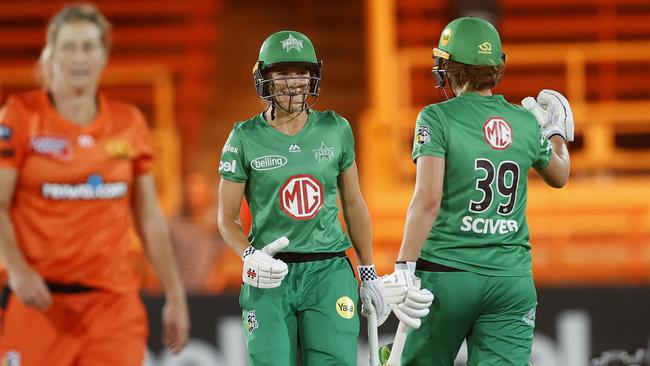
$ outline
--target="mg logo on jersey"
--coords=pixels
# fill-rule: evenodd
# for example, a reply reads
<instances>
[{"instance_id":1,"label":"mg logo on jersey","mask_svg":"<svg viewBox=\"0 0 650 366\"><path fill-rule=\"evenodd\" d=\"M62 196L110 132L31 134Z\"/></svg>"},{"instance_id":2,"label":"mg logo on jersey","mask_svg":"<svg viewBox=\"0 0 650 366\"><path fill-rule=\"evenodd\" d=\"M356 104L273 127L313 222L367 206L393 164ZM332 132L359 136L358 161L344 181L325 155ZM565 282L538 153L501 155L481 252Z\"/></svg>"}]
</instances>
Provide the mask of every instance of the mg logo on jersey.
<instances>
[{"instance_id":1,"label":"mg logo on jersey","mask_svg":"<svg viewBox=\"0 0 650 366\"><path fill-rule=\"evenodd\" d=\"M303 175L296 175L289 177L280 190L280 207L287 215L296 220L308 220L314 218L323 205L323 188L321 183L314 177L310 175L305 174Z\"/></svg>"},{"instance_id":2,"label":"mg logo on jersey","mask_svg":"<svg viewBox=\"0 0 650 366\"><path fill-rule=\"evenodd\" d=\"M483 126L485 140L493 149L500 150L505 150L512 144L512 130L510 125L505 119L498 117L492 117L487 120Z\"/></svg>"}]
</instances>

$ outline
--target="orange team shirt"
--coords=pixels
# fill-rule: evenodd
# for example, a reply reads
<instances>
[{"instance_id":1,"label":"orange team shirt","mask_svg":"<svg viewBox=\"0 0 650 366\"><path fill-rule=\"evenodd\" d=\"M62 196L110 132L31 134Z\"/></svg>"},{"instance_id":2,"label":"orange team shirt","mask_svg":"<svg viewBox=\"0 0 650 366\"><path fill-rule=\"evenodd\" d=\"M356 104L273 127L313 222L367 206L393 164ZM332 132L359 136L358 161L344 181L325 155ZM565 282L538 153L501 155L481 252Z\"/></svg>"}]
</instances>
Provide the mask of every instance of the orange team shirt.
<instances>
[{"instance_id":1,"label":"orange team shirt","mask_svg":"<svg viewBox=\"0 0 650 366\"><path fill-rule=\"evenodd\" d=\"M121 292L137 289L140 283L129 257L133 224L131 209L131 197L135 176L151 172L153 163L153 152L145 119L134 106L118 102L99 94L99 109L97 117L85 126L80 126L61 117L56 111L45 91L36 91L9 98L0 112L0 167L17 169L17 181L10 213L19 246L28 263L49 282L72 283Z\"/></svg>"}]
</instances>

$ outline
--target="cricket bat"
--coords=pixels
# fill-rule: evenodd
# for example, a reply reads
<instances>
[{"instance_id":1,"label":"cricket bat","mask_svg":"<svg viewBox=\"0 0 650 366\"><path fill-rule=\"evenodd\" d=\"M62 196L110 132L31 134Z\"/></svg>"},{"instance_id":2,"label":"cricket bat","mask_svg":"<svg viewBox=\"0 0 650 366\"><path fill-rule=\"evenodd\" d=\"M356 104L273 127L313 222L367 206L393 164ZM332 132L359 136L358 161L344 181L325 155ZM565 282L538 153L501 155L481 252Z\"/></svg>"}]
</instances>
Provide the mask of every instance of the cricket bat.
<instances>
[{"instance_id":1,"label":"cricket bat","mask_svg":"<svg viewBox=\"0 0 650 366\"><path fill-rule=\"evenodd\" d=\"M392 344L383 346L379 349L379 361L381 366L401 366L400 362L409 328L406 324L400 321L398 328L395 335L394 341Z\"/></svg>"},{"instance_id":2,"label":"cricket bat","mask_svg":"<svg viewBox=\"0 0 650 366\"><path fill-rule=\"evenodd\" d=\"M377 317L376 311L374 307L370 301L363 305L367 311L367 322L368 340L369 350L370 366L380 366L379 359L378 334Z\"/></svg>"}]
</instances>

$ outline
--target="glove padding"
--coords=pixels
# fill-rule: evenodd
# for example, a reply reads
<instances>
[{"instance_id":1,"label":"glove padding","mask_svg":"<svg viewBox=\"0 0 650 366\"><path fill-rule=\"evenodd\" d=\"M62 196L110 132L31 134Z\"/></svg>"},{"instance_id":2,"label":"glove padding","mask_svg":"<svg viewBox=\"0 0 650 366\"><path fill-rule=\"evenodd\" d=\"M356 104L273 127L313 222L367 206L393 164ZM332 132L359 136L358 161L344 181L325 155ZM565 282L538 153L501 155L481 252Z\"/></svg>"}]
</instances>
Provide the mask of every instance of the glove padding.
<instances>
[{"instance_id":1,"label":"glove padding","mask_svg":"<svg viewBox=\"0 0 650 366\"><path fill-rule=\"evenodd\" d=\"M549 138L554 135L559 135L566 141L574 141L574 123L572 110L568 101L562 94L556 91L547 89L543 89L538 95L537 100L532 97L527 97L522 100L522 106L532 112L546 137Z\"/></svg>"},{"instance_id":2,"label":"glove padding","mask_svg":"<svg viewBox=\"0 0 650 366\"><path fill-rule=\"evenodd\" d=\"M405 300L404 302L393 307L392 309L398 319L404 323L409 327L413 329L417 329L420 327L422 318L429 314L429 309L435 296L427 289L421 289L409 288L406 294Z\"/></svg>"},{"instance_id":3,"label":"glove padding","mask_svg":"<svg viewBox=\"0 0 650 366\"><path fill-rule=\"evenodd\" d=\"M288 272L288 265L279 259L274 259L273 256L284 248L289 244L289 240L283 236L265 246L261 250L257 250L251 246L244 251L243 258L243 272L242 276L243 282L250 285L258 288L267 289L279 287L282 281Z\"/></svg>"},{"instance_id":4,"label":"glove padding","mask_svg":"<svg viewBox=\"0 0 650 366\"><path fill-rule=\"evenodd\" d=\"M401 321L411 328L418 329L421 323L421 318L427 315L430 307L434 298L433 294L428 289L421 289L421 283L419 278L415 276L415 262L407 262L405 263L397 263L394 271L391 275L384 277L382 284L384 291L384 296L386 303L390 306L397 317Z\"/></svg>"},{"instance_id":5,"label":"glove padding","mask_svg":"<svg viewBox=\"0 0 650 366\"><path fill-rule=\"evenodd\" d=\"M382 283L382 279L378 277L374 265L366 266L358 266L359 277L361 280L360 296L362 303L362 309L361 313L366 317L370 316L369 304L373 304L377 317L377 327L383 324L390 314L390 307L386 305L383 292Z\"/></svg>"}]
</instances>

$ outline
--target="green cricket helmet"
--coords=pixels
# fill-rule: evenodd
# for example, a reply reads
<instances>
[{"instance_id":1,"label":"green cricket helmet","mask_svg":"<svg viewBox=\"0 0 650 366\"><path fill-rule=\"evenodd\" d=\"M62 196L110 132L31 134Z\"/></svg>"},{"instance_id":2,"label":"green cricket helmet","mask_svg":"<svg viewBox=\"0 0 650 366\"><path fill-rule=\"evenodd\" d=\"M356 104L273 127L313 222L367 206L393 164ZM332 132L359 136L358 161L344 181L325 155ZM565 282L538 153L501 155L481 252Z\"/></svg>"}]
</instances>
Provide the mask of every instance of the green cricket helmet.
<instances>
[{"instance_id":1,"label":"green cricket helmet","mask_svg":"<svg viewBox=\"0 0 650 366\"><path fill-rule=\"evenodd\" d=\"M255 84L257 94L264 99L271 101L275 95L272 95L269 87L274 80L267 78L266 71L274 67L283 66L306 66L310 71L308 96L317 97L321 77L322 61L316 58L315 50L312 43L306 35L296 31L285 30L277 32L271 35L265 40L260 49L258 60L254 66L253 71L253 77Z\"/></svg>"},{"instance_id":2,"label":"green cricket helmet","mask_svg":"<svg viewBox=\"0 0 650 366\"><path fill-rule=\"evenodd\" d=\"M435 61L435 65L432 71L437 80L440 87L445 86L446 76L446 64L449 59L460 63L477 66L497 66L505 63L505 55L502 51L501 41L498 33L494 26L484 19L470 16L456 19L449 23L444 29L440 37L438 47L433 49L433 57Z\"/></svg>"}]
</instances>

